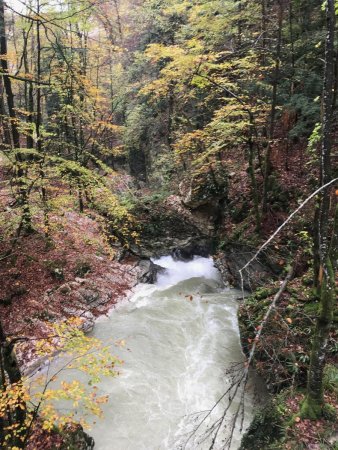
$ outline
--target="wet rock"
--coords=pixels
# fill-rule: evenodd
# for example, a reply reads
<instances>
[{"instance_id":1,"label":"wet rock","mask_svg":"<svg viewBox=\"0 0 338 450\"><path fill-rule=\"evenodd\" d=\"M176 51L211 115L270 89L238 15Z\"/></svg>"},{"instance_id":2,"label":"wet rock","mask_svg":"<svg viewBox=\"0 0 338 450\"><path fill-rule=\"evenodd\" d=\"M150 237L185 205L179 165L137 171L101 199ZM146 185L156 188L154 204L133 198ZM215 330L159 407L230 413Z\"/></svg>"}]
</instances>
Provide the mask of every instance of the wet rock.
<instances>
[{"instance_id":1,"label":"wet rock","mask_svg":"<svg viewBox=\"0 0 338 450\"><path fill-rule=\"evenodd\" d=\"M214 258L216 267L220 270L223 280L233 286L241 288L242 282L239 270L256 254L256 249L244 244L230 244L225 246L222 252L218 253ZM262 254L252 262L248 268L243 273L243 285L244 289L250 292L265 284L267 281L272 279L280 273L281 267L275 263L272 257Z\"/></svg>"},{"instance_id":2,"label":"wet rock","mask_svg":"<svg viewBox=\"0 0 338 450\"><path fill-rule=\"evenodd\" d=\"M95 318L93 314L89 311L86 311L79 315L83 319L83 323L82 324L81 329L84 333L88 333L92 331L94 327L95 323Z\"/></svg>"},{"instance_id":3,"label":"wet rock","mask_svg":"<svg viewBox=\"0 0 338 450\"><path fill-rule=\"evenodd\" d=\"M134 253L143 257L159 256L170 253L173 249L184 246L188 239L198 239L205 236L210 231L208 228L208 221L204 220L204 216L196 220L190 210L184 207L178 196L170 196L162 203L154 205L145 205L139 206L135 214L138 218L140 226L139 245L130 246Z\"/></svg>"},{"instance_id":4,"label":"wet rock","mask_svg":"<svg viewBox=\"0 0 338 450\"><path fill-rule=\"evenodd\" d=\"M100 297L100 292L94 287L85 287L87 288L82 288L77 291L86 303L91 306L97 306L101 303L102 299Z\"/></svg>"},{"instance_id":5,"label":"wet rock","mask_svg":"<svg viewBox=\"0 0 338 450\"><path fill-rule=\"evenodd\" d=\"M165 269L160 266L155 264L149 259L141 259L138 265L139 270L140 268L140 273L138 279L139 283L146 283L153 284L156 282L157 278L157 274L164 271Z\"/></svg>"},{"instance_id":6,"label":"wet rock","mask_svg":"<svg viewBox=\"0 0 338 450\"><path fill-rule=\"evenodd\" d=\"M213 250L213 240L209 238L200 238L198 239L188 239L182 242L178 241L176 247L172 249L171 253L174 259L183 261L187 261L191 260L195 256L209 257Z\"/></svg>"}]
</instances>

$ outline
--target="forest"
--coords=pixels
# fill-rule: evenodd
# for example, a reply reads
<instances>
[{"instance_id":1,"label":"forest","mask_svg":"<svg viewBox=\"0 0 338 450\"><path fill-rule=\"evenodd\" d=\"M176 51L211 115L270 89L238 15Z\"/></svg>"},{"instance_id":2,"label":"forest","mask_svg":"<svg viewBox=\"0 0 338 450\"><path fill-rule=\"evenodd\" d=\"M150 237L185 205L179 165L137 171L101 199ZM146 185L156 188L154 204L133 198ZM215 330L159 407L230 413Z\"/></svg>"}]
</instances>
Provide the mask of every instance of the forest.
<instances>
[{"instance_id":1,"label":"forest","mask_svg":"<svg viewBox=\"0 0 338 450\"><path fill-rule=\"evenodd\" d=\"M80 0L0 0L0 449L60 450L218 449L265 450L338 449L337 293L338 289L338 124L337 120L338 70L337 0ZM86 416L117 415L114 424L119 429L119 411L107 412L106 405L115 401L99 388L102 379L117 384L131 361L122 355L134 352L129 334L121 332L112 344L94 333L98 324L143 284L160 286L164 268L183 272L195 262L205 263L211 258L232 298L241 358L219 363L224 392L217 400L212 392L205 416L198 415L183 444L141 442L137 445L121 440L116 444L94 443ZM181 329L202 305L206 320L220 293L218 275L214 275L203 291L191 282L184 290L179 277L176 295L187 310ZM252 373L264 384L264 402L253 406L249 424L245 424ZM195 346L213 332L210 324L194 338ZM223 352L222 339L213 351L213 340L201 361L208 360L208 352ZM79 378L67 378L67 370L82 372ZM207 423L214 411L222 404L220 416ZM198 364L190 378L200 376ZM72 406L58 408L58 401ZM157 333L150 344L156 346ZM60 359L54 373L50 369Z\"/></svg>"}]
</instances>

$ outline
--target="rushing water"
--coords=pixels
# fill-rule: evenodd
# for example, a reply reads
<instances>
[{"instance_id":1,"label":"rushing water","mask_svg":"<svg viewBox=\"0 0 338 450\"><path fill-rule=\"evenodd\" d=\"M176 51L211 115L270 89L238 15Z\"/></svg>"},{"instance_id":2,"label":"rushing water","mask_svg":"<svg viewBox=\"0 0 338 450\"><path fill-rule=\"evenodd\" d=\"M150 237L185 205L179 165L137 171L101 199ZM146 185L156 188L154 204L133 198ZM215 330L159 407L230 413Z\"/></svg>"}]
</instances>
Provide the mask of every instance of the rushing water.
<instances>
[{"instance_id":1,"label":"rushing water","mask_svg":"<svg viewBox=\"0 0 338 450\"><path fill-rule=\"evenodd\" d=\"M172 450L181 448L193 426L199 423L195 413L209 410L226 390L228 378L225 372L230 363L242 361L243 357L240 347L236 315L239 292L224 287L211 259L196 257L190 262L175 261L170 257L163 257L154 262L168 269L160 275L156 285L139 285L134 295L111 312L110 317L99 320L95 326L94 335L103 340L126 341L124 348L114 347L114 353L124 360L120 377L104 380L99 386L102 394L108 394L110 399L104 407L104 418L98 420L90 431L95 440L97 450ZM187 449L208 449L211 442L198 443L207 425L203 425L195 437L188 442ZM235 434L231 449L239 448L239 436ZM251 404L250 398L247 413L249 419Z\"/></svg>"}]
</instances>

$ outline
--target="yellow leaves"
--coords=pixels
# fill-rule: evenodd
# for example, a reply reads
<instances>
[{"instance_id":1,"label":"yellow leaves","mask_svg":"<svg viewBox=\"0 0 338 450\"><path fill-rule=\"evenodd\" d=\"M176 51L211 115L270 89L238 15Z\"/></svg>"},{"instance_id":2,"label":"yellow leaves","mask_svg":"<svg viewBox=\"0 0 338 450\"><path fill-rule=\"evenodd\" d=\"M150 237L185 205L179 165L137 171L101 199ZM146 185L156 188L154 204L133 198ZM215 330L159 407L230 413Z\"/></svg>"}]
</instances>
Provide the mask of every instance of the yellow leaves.
<instances>
[{"instance_id":1,"label":"yellow leaves","mask_svg":"<svg viewBox=\"0 0 338 450\"><path fill-rule=\"evenodd\" d=\"M47 349L49 353L62 352L66 363L59 369L55 369L55 374L51 374L49 378L44 375L35 379L35 387L31 390L26 385L14 385L4 393L0 394L0 417L6 413L8 407L13 408L26 408L26 404L40 405L39 412L42 419L42 428L47 431L52 430L55 425L60 427L73 420L74 410L79 408L85 414L89 412L98 416L102 415L101 406L108 401L108 396L99 396L95 384L104 376L115 376L119 373L115 369L117 365L122 363L111 352L109 347L103 345L100 340L86 336L79 328L84 320L74 317L64 322L53 325L53 330L50 337L37 346L42 351ZM63 380L59 381L59 374L69 368L75 369L88 374L88 383L83 383L77 380L67 381ZM71 403L72 407L67 413L58 409L59 401ZM123 347L126 341L122 340L118 343ZM82 419L81 423L86 425Z\"/></svg>"},{"instance_id":2,"label":"yellow leaves","mask_svg":"<svg viewBox=\"0 0 338 450\"><path fill-rule=\"evenodd\" d=\"M184 55L185 51L180 47L176 45L166 46L162 44L150 44L147 48L145 52L145 56L153 62L157 62L163 59L167 59L173 60Z\"/></svg>"},{"instance_id":3,"label":"yellow leaves","mask_svg":"<svg viewBox=\"0 0 338 450\"><path fill-rule=\"evenodd\" d=\"M143 95L152 94L155 99L167 96L170 92L174 92L177 96L189 98L194 96L194 90L190 87L195 86L201 89L207 85L204 79L196 76L197 72L202 73L208 70L208 65L215 60L216 55L210 52L206 53L200 40L193 38L186 41L183 48L177 45L166 46L162 44L150 44L145 51L145 55L152 63L165 62L165 66L160 71L160 76L143 87L138 94ZM189 89L185 88L189 85Z\"/></svg>"},{"instance_id":4,"label":"yellow leaves","mask_svg":"<svg viewBox=\"0 0 338 450\"><path fill-rule=\"evenodd\" d=\"M0 393L0 417L4 417L8 412L8 410L13 410L18 408L24 411L26 407L26 403L30 398L27 388L21 383L14 383L4 386Z\"/></svg>"},{"instance_id":5,"label":"yellow leaves","mask_svg":"<svg viewBox=\"0 0 338 450\"><path fill-rule=\"evenodd\" d=\"M148 84L139 91L139 95L155 95L155 98L159 98L164 97L168 95L170 86L169 85L165 79L161 78L157 79L155 79L155 80Z\"/></svg>"},{"instance_id":6,"label":"yellow leaves","mask_svg":"<svg viewBox=\"0 0 338 450\"><path fill-rule=\"evenodd\" d=\"M207 136L206 132L202 130L195 130L195 131L182 135L176 142L174 145L174 149L177 156L182 157L180 156L186 155L192 158L195 153L199 153L204 149Z\"/></svg>"}]
</instances>

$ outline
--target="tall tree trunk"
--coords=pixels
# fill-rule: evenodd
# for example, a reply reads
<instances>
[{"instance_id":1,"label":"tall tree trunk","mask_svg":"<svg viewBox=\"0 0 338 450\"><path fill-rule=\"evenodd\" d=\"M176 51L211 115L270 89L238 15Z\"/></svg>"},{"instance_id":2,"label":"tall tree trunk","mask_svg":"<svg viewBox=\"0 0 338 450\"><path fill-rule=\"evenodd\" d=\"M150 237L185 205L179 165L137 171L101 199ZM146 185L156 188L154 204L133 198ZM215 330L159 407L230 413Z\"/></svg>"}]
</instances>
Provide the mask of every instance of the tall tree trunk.
<instances>
[{"instance_id":1,"label":"tall tree trunk","mask_svg":"<svg viewBox=\"0 0 338 450\"><path fill-rule=\"evenodd\" d=\"M10 79L9 74L7 59L3 58L0 65L2 74L5 91L7 99L8 112L10 121L10 125L12 137L12 145L14 149L20 149L20 136L17 124L17 120L14 103L14 96ZM33 230L32 226L30 209L29 205L27 184L24 180L25 173L22 167L22 159L20 153L16 152L15 156L17 165L17 172L19 195L19 202L22 207L22 227L25 232L30 232ZM8 54L7 49L7 42L5 22L4 0L0 0L0 54L5 56Z\"/></svg>"},{"instance_id":2,"label":"tall tree trunk","mask_svg":"<svg viewBox=\"0 0 338 450\"><path fill-rule=\"evenodd\" d=\"M282 0L278 1L278 21L277 40L275 58L275 64L273 76L272 87L271 109L270 114L270 120L268 137L269 139L266 151L264 165L264 173L263 196L262 209L263 213L267 211L268 199L268 195L270 187L270 178L272 170L271 163L271 154L275 128L275 122L277 106L277 94L279 81L280 69L280 65L282 42L283 11L283 7Z\"/></svg>"},{"instance_id":3,"label":"tall tree trunk","mask_svg":"<svg viewBox=\"0 0 338 450\"><path fill-rule=\"evenodd\" d=\"M4 100L4 90L3 79L0 75L0 125L2 142L2 148L8 150L12 149L11 148L11 134L8 121L6 115L6 110Z\"/></svg>"},{"instance_id":4,"label":"tall tree trunk","mask_svg":"<svg viewBox=\"0 0 338 450\"><path fill-rule=\"evenodd\" d=\"M255 159L254 154L254 143L253 136L254 122L253 115L250 111L249 116L250 120L250 124L248 144L249 149L248 166L248 170L251 182L252 198L253 198L255 218L256 224L256 231L259 233L261 229L261 218L259 204L260 206L259 193L258 186L256 177L254 163Z\"/></svg>"},{"instance_id":5,"label":"tall tree trunk","mask_svg":"<svg viewBox=\"0 0 338 450\"><path fill-rule=\"evenodd\" d=\"M32 127L34 120L34 100L33 83L28 81L25 84L25 107L28 113L27 120L31 126L27 134L26 138L26 142L27 148L34 148L33 133ZM28 59L28 50L27 52L29 35L27 31L23 31L23 38L24 42L23 49L23 57L22 55L24 65L25 73L25 77L30 74Z\"/></svg>"},{"instance_id":6,"label":"tall tree trunk","mask_svg":"<svg viewBox=\"0 0 338 450\"><path fill-rule=\"evenodd\" d=\"M40 82L41 80L41 40L40 31L41 25L40 20L36 20L36 32L37 54L36 76L37 80L36 97L36 120L35 124L36 130L36 148L39 153L43 154L42 138L41 134L42 116L42 108L41 101L42 99ZM50 228L48 210L47 195L47 191L45 183L45 172L43 166L44 162L42 158L40 164L39 171L41 182L41 193L43 206L44 216L44 223L45 237L49 242L50 236ZM40 1L38 0L37 5L37 10L38 18L40 15Z\"/></svg>"},{"instance_id":7,"label":"tall tree trunk","mask_svg":"<svg viewBox=\"0 0 338 450\"><path fill-rule=\"evenodd\" d=\"M289 0L289 29L290 41L291 65L290 86L290 95L294 95L294 89L295 81L294 83L295 69L295 60L294 41L293 20L293 15L292 0Z\"/></svg>"},{"instance_id":8,"label":"tall tree trunk","mask_svg":"<svg viewBox=\"0 0 338 450\"><path fill-rule=\"evenodd\" d=\"M324 405L323 386L323 374L328 338L332 322L335 296L335 267L337 258L338 209L331 186L322 191L317 218L318 241L319 246L318 251L319 261L314 262L319 265L318 286L321 304L313 341L308 378L306 398L302 406L302 416L314 419L318 418L322 414ZM321 175L320 180L322 186L331 181L331 159L333 115L332 94L334 87L334 48L335 26L335 9L334 0L327 0L326 7L326 17L327 29L325 53L325 64L323 98L323 111L322 142L320 160Z\"/></svg>"},{"instance_id":9,"label":"tall tree trunk","mask_svg":"<svg viewBox=\"0 0 338 450\"><path fill-rule=\"evenodd\" d=\"M265 66L266 62L266 57L267 37L267 27L266 6L266 0L261 0L261 23L262 43L262 54L261 61L263 66Z\"/></svg>"}]
</instances>

